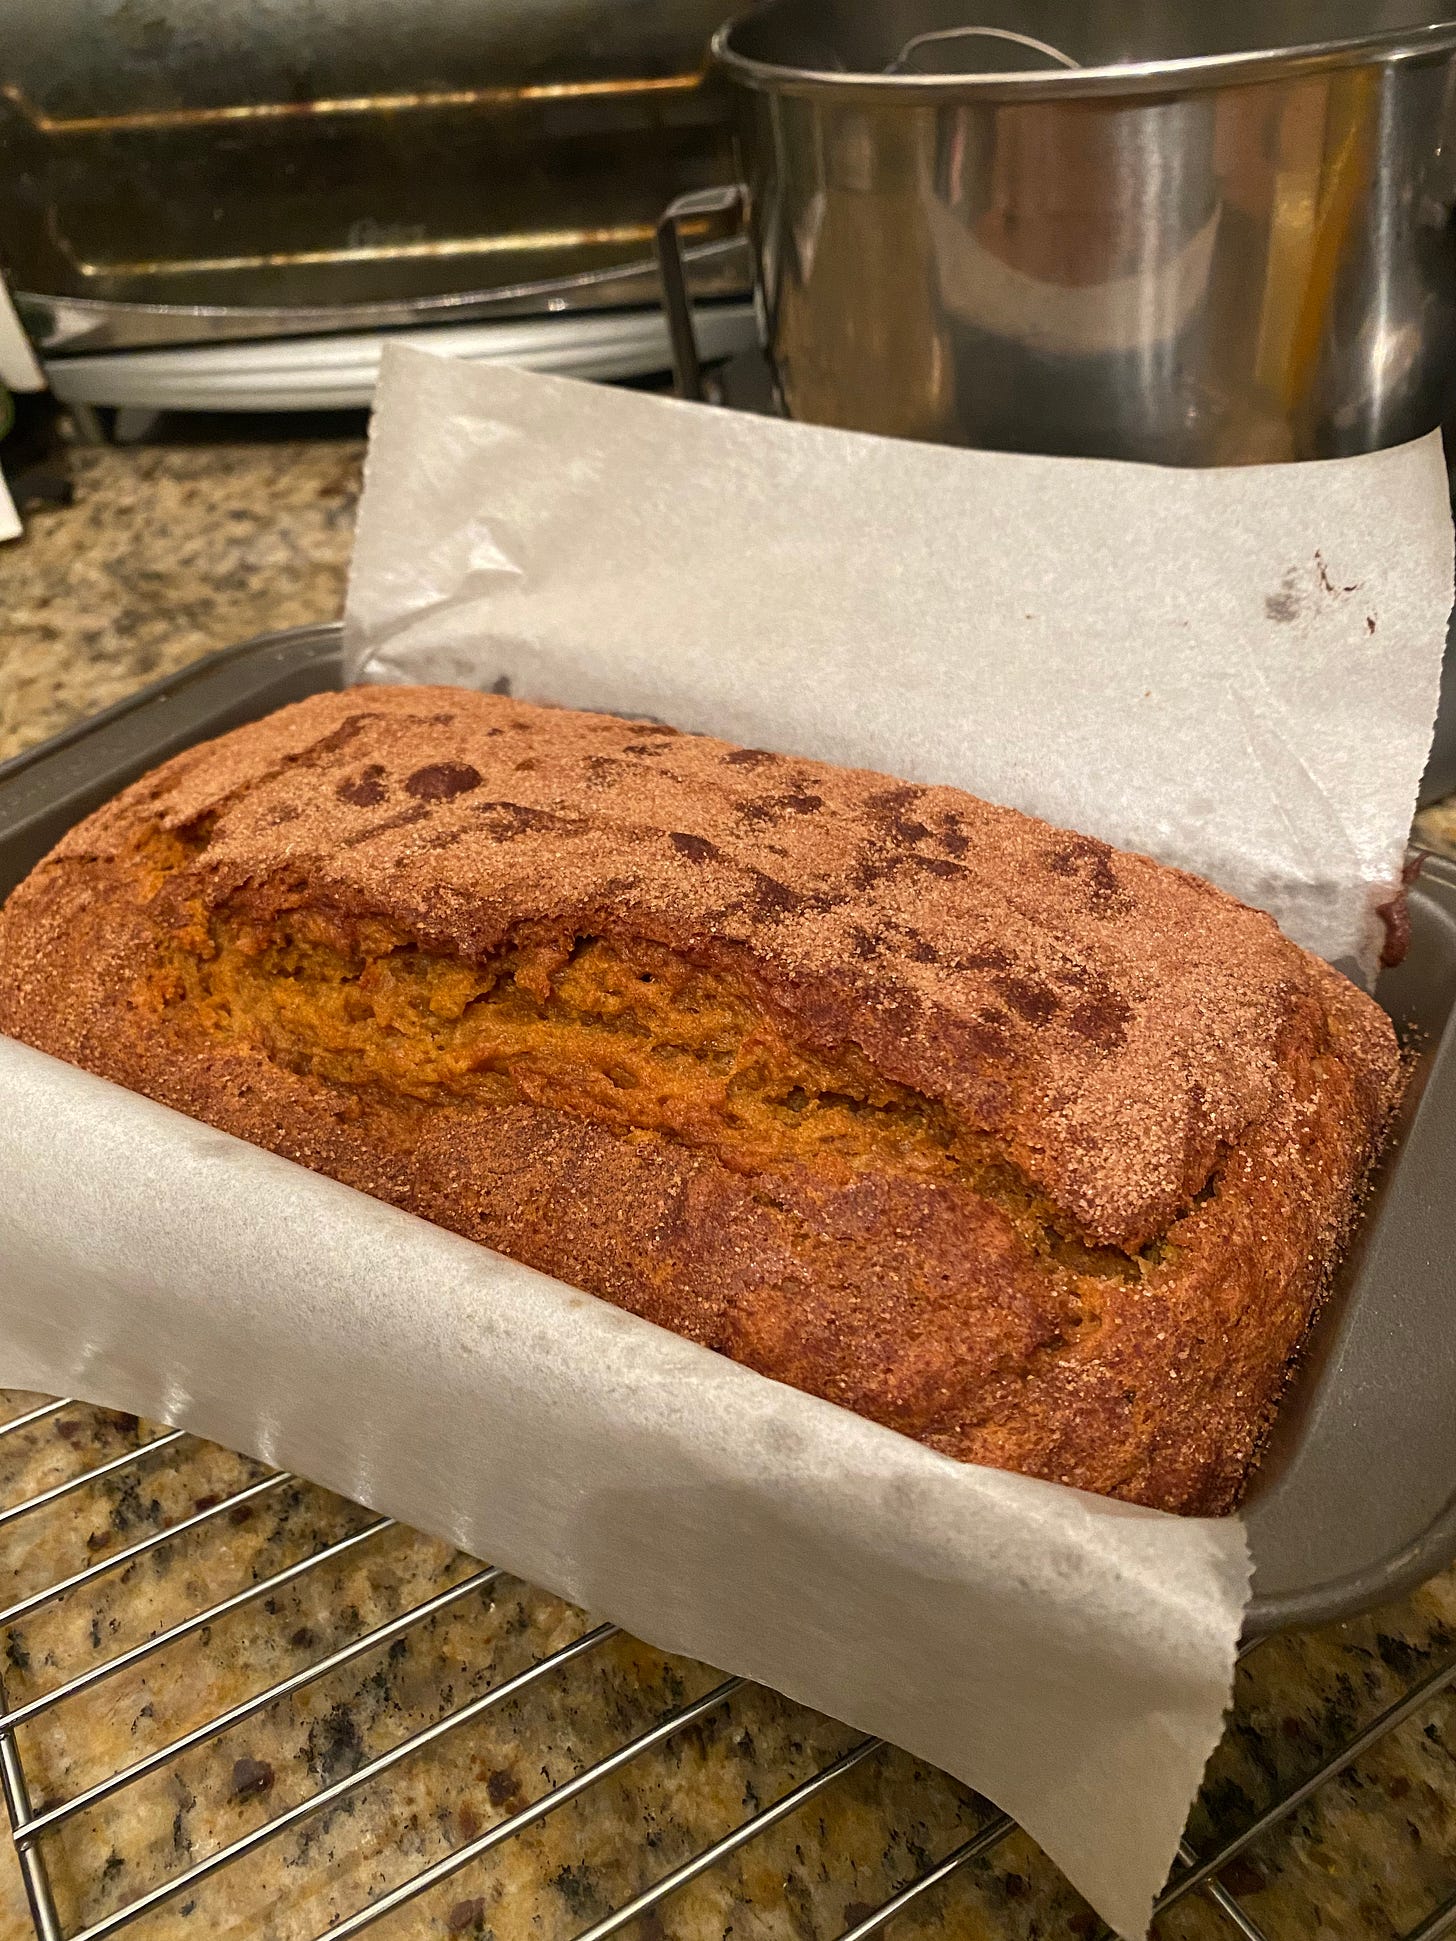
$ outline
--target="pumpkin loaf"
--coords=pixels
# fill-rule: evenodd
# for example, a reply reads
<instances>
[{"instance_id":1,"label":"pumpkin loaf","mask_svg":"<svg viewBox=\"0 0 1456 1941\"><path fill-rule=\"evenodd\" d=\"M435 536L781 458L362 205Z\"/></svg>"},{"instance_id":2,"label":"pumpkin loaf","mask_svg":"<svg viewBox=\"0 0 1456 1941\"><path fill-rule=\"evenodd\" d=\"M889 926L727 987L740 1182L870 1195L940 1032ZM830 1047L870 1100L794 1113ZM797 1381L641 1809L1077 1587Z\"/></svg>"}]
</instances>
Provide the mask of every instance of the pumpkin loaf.
<instances>
[{"instance_id":1,"label":"pumpkin loaf","mask_svg":"<svg viewBox=\"0 0 1456 1941\"><path fill-rule=\"evenodd\" d=\"M170 760L72 831L0 911L0 1030L479 1241L761 1371L961 1457L1180 1512L1222 1513L1235 1505L1334 1262L1400 1087L1397 1042L1380 1008L1257 913L1195 877L968 796L627 721L446 688L375 687L320 695Z\"/></svg>"}]
</instances>

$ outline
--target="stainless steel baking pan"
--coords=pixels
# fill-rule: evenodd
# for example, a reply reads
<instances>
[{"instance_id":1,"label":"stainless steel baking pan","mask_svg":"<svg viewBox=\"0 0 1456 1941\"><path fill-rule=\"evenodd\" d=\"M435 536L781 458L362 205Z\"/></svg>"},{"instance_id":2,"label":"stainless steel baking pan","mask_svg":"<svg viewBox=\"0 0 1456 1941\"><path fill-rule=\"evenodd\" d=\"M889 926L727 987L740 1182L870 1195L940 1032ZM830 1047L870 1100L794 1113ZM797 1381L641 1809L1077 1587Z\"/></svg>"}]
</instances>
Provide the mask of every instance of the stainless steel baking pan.
<instances>
[{"instance_id":1,"label":"stainless steel baking pan","mask_svg":"<svg viewBox=\"0 0 1456 1941\"><path fill-rule=\"evenodd\" d=\"M1405 963L1383 976L1378 994L1410 1046L1414 1072L1397 1137L1377 1181L1353 1250L1318 1324L1245 1511L1256 1567L1249 1633L1336 1619L1397 1596L1451 1561L1456 1545L1456 1179L1456 865L1431 856L1411 892L1412 945ZM328 624L264 636L204 660L0 767L0 897L9 890L71 825L148 768L184 747L341 681L340 629Z\"/></svg>"}]
</instances>

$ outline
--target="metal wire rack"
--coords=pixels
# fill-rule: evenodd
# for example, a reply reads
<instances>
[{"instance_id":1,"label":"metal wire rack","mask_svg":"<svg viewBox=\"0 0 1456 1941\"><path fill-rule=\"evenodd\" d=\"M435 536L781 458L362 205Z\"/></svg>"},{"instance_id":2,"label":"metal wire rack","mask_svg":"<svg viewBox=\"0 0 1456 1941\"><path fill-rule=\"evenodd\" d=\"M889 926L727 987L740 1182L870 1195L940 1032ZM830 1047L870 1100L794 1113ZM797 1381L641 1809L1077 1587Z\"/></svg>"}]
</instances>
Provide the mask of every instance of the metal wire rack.
<instances>
[{"instance_id":1,"label":"metal wire rack","mask_svg":"<svg viewBox=\"0 0 1456 1941\"><path fill-rule=\"evenodd\" d=\"M364 1787L446 1740L540 1686L564 1680L620 1636L610 1624L591 1625L472 1695L443 1712L300 1797L79 1926L66 1923L59 1908L52 1866L71 1829L144 1781L176 1772L183 1759L369 1654L407 1652L410 1639L462 1603L497 1590L505 1573L457 1559L462 1575L296 1668L59 1797L35 1797L39 1765L24 1741L63 1708L87 1731L81 1702L103 1707L121 1680L194 1638L205 1644L238 1612L268 1613L326 1569L360 1558L395 1525L361 1512L342 1534L213 1598L77 1670L58 1662L59 1678L19 1701L0 1683L0 1777L30 1916L39 1941L101 1941L180 1903L185 1912L202 1884L295 1829L347 1806ZM592 1792L701 1727L752 1690L739 1678L716 1678L707 1689L670 1705L525 1803L506 1799L502 1816L343 1914L333 1914L322 1931L336 1941L363 1933ZM1427 1665L1403 1693L1213 1850L1197 1852L1188 1844L1159 1904L1160 1914L1196 1896L1224 1928L1254 1941L1272 1941L1229 1883L1231 1864L1456 1683L1456 1654ZM198 1499L188 1515L170 1516L67 1573L47 1580L0 1609L0 1649L10 1669L33 1669L21 1640L42 1614L89 1606L102 1586L146 1566L158 1573L169 1547L227 1530L296 1484L294 1477L253 1467L235 1487ZM574 1941L602 1941L628 1930L663 1941L673 1898L830 1795L890 1750L874 1739L844 1744L769 1801L753 1799L746 1815L574 1933ZM980 1822L937 1858L917 1850L910 1875L875 1905L854 1905L836 1941L868 1941L1020 1833L1007 1816L973 1801ZM0 1530L11 1543L44 1512L81 1492L130 1487L185 1443L207 1451L180 1431L154 1432L127 1422L120 1431L129 1446L0 1508ZM0 1445L51 1423L85 1405L54 1399L0 1421ZM1455 1891L1406 1932L1404 1941L1429 1941L1456 1932ZM465 1902L444 1919L451 1932L470 1928L479 1903ZM252 1768L240 1765L246 1792Z\"/></svg>"}]
</instances>

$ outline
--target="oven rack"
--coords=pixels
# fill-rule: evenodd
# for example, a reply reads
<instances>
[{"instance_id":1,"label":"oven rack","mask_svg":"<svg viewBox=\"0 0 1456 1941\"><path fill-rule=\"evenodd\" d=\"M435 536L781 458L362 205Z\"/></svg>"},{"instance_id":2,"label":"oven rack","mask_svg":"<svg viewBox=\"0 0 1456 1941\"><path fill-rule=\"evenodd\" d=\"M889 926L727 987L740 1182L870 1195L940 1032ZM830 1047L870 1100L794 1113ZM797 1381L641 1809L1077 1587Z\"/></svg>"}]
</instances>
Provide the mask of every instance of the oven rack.
<instances>
[{"instance_id":1,"label":"oven rack","mask_svg":"<svg viewBox=\"0 0 1456 1941\"><path fill-rule=\"evenodd\" d=\"M237 1611L258 1602L396 1526L380 1516L279 1570L244 1585L23 1703L11 1704L0 1677L0 1785L37 1941L106 1941L249 1854L527 1688L566 1670L618 1634L615 1626L599 1623L332 1781L81 1929L66 1930L57 1911L45 1849L76 1816L355 1659L392 1643L504 1573L485 1565L63 1800L35 1807L17 1735L26 1725ZM1348 1740L1220 1845L1200 1855L1184 1840L1178 1867L1158 1902L1158 1913L1195 1894L1216 1909L1224 1929L1253 1941L1286 1941L1268 1934L1220 1877L1238 1857L1412 1716L1456 1685L1456 1653L1428 1669ZM613 1751L326 1928L327 1941L347 1941L729 1703L747 1684L731 1676L626 1739ZM574 1941L606 1941L651 1916L679 1890L806 1806L885 1748L868 1737L851 1746L574 1937ZM296 1481L288 1472L271 1471L0 1609L0 1652L15 1625L150 1554L183 1534L208 1529ZM980 1827L839 1934L835 1941L869 1941L957 1873L991 1852L1018 1829L1011 1818L988 1807ZM123 1477L190 1438L184 1430L152 1431L138 1423L131 1447L0 1509L0 1532L90 1486ZM1437 1941L1456 1932L1455 1890L1403 1936L1401 1941ZM43 1402L0 1423L2 1440L86 1405L65 1398Z\"/></svg>"}]
</instances>

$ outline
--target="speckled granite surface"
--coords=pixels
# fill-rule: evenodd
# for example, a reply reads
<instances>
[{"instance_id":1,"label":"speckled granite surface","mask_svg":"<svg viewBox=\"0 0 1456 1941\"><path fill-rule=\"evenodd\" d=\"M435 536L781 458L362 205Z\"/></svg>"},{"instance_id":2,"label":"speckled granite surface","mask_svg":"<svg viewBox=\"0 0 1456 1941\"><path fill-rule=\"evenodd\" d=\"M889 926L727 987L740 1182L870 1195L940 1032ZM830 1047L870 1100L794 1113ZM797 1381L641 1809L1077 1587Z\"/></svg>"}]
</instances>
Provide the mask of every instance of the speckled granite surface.
<instances>
[{"instance_id":1,"label":"speckled granite surface","mask_svg":"<svg viewBox=\"0 0 1456 1941\"><path fill-rule=\"evenodd\" d=\"M325 444L80 452L77 507L38 516L21 545L0 550L0 756L190 658L263 628L328 617L339 608L359 449ZM413 1731L581 1635L589 1620L557 1601L502 1578L450 1602L426 1623L330 1672L80 1815L44 1843L66 1933L94 1922L372 1759ZM711 1671L614 1638L556 1670L148 1914L128 1933L300 1941L524 1807L716 1682ZM853 1733L767 1694L749 1689L378 1924L380 1937L491 1934L499 1941L568 1941L855 1742ZM20 1729L37 1804L64 1799L468 1576L476 1566L437 1543L391 1528ZM1227 1869L1223 1880L1273 1941L1383 1941L1405 1934L1456 1888L1456 1716L1436 1696ZM642 1941L831 1941L985 1821L985 1803L903 1755L879 1753L634 1924ZM1456 1574L1447 1574L1396 1607L1340 1627L1269 1641L1240 1668L1236 1708L1189 1831L1200 1851L1233 1834L1456 1650ZM366 1524L366 1512L291 1481L92 1582L0 1633L0 1671L17 1705ZM179 1517L205 1510L261 1473L244 1460L190 1440L0 1531L0 1606L98 1562ZM896 1920L892 1936L998 1941L1099 1933L1096 1920L1025 1837L1014 1833ZM13 1502L132 1447L146 1432L128 1419L77 1406L0 1442L0 1503ZM1211 1905L1194 1898L1162 1917L1165 1941L1208 1941L1233 1931ZM0 1849L0 1941L30 1934L19 1877L8 1848ZM38 1399L0 1394L0 1418Z\"/></svg>"},{"instance_id":2,"label":"speckled granite surface","mask_svg":"<svg viewBox=\"0 0 1456 1941\"><path fill-rule=\"evenodd\" d=\"M496 1580L80 1815L45 1845L66 1933L95 1922L583 1633L583 1615L510 1579ZM716 1683L713 1672L619 1638L598 1646L153 1911L136 1932L299 1941L527 1805ZM752 1688L380 1923L380 1936L489 1933L501 1941L567 1941L856 1742L847 1729ZM68 1797L467 1576L472 1564L438 1543L392 1528L22 1728L20 1740L37 1807ZM1449 1701L1435 1700L1226 1871L1225 1880L1273 1941L1402 1935L1451 1889L1456 1815L1456 1747ZM643 1941L829 1941L984 1823L990 1811L963 1788L901 1754L879 1753L668 1901L635 1928ZM1269 1641L1240 1670L1237 1708L1190 1829L1199 1849L1237 1830L1451 1652L1456 1639L1456 1580L1441 1578L1398 1608L1326 1631ZM11 1626L0 1643L7 1696L16 1705L364 1525L366 1512L292 1481ZM0 1546L0 1600L8 1604L238 1490L263 1472L244 1460L191 1440L19 1523ZM1018 1941L1102 1932L1095 1919L1026 1838L1016 1833L896 1922L894 1936ZM133 1421L78 1406L0 1443L0 1501L14 1501L136 1445ZM1162 1918L1165 1941L1209 1941L1227 1930L1211 1907L1191 1900ZM0 1936L26 1933L20 1885L9 1856L0 1879ZM37 1398L0 1394L0 1414L13 1415Z\"/></svg>"},{"instance_id":3,"label":"speckled granite surface","mask_svg":"<svg viewBox=\"0 0 1456 1941\"><path fill-rule=\"evenodd\" d=\"M1431 806L1420 813L1416 819L1416 832L1420 840L1429 847L1456 858L1456 795Z\"/></svg>"},{"instance_id":4,"label":"speckled granite surface","mask_svg":"<svg viewBox=\"0 0 1456 1941\"><path fill-rule=\"evenodd\" d=\"M0 548L0 760L194 658L259 632L335 617L340 610L362 462L361 443L321 441L277 444L81 449L71 455L77 503L31 514L22 540Z\"/></svg>"}]
</instances>

